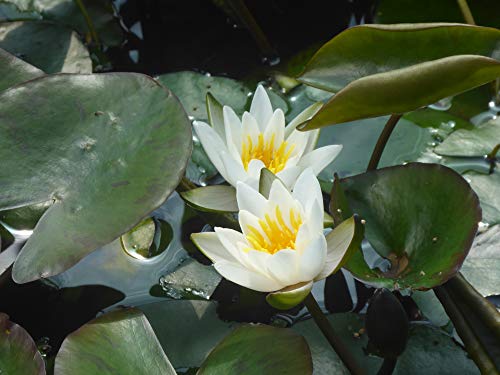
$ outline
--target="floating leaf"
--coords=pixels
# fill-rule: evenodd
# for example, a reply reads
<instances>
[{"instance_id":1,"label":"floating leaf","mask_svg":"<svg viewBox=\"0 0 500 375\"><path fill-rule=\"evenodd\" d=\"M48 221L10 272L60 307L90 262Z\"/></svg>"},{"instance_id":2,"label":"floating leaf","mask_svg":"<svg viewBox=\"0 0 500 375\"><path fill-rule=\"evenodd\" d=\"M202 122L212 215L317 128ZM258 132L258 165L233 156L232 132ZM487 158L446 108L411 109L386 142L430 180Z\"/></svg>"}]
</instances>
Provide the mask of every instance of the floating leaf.
<instances>
[{"instance_id":1,"label":"floating leaf","mask_svg":"<svg viewBox=\"0 0 500 375\"><path fill-rule=\"evenodd\" d=\"M49 201L47 202L41 203L19 208L14 209L10 210L0 211L0 221L6 224L12 228L19 230L30 230L34 228L41 217L50 206L53 202Z\"/></svg>"},{"instance_id":2,"label":"floating leaf","mask_svg":"<svg viewBox=\"0 0 500 375\"><path fill-rule=\"evenodd\" d=\"M309 85L333 92L337 92L353 81L367 76L408 67L430 61L457 55L479 55L496 58L500 52L499 46L500 30L491 28L458 24L435 23L431 24L371 25L366 25L349 28L335 37L319 49L307 65L299 80ZM426 92L432 89L428 84L423 84L421 76L414 78ZM420 73L418 69L406 71L411 74ZM378 95L387 93L384 91L378 91ZM447 84L443 80L439 87ZM443 60L452 63L453 60ZM391 77L388 75L380 77ZM402 93L398 91L397 96Z\"/></svg>"},{"instance_id":3,"label":"floating leaf","mask_svg":"<svg viewBox=\"0 0 500 375\"><path fill-rule=\"evenodd\" d=\"M454 132L433 150L438 154L450 156L484 156L491 152L494 147L498 144L500 144L500 118L497 118L470 130L463 130L461 129Z\"/></svg>"},{"instance_id":4,"label":"floating leaf","mask_svg":"<svg viewBox=\"0 0 500 375\"><path fill-rule=\"evenodd\" d=\"M159 76L158 80L163 84L170 88L175 95L179 97L187 113L195 119L202 120L208 120L207 105L206 98L209 91L222 105L227 105L234 109L236 113L242 113L246 106L250 89L240 82L229 78L213 76L190 71L182 71L184 72L170 73Z\"/></svg>"},{"instance_id":5,"label":"floating leaf","mask_svg":"<svg viewBox=\"0 0 500 375\"><path fill-rule=\"evenodd\" d=\"M60 72L71 73L92 73L92 62L87 49L83 44L76 33L70 29L63 26L57 25L51 23L38 21L26 21L24 22L12 22L0 24L0 47L13 54L20 57L27 62L39 68L47 73L56 73Z\"/></svg>"},{"instance_id":6,"label":"floating leaf","mask_svg":"<svg viewBox=\"0 0 500 375\"><path fill-rule=\"evenodd\" d=\"M44 75L43 71L19 59L0 48L0 92L12 86Z\"/></svg>"},{"instance_id":7,"label":"floating leaf","mask_svg":"<svg viewBox=\"0 0 500 375\"><path fill-rule=\"evenodd\" d=\"M442 331L427 325L417 324L410 327L408 343L405 352L399 357L394 374L399 375L444 374L470 374L479 375L479 371L472 360L467 357L467 353L449 336ZM376 374L382 364L382 359L367 354L365 349L367 345L367 336L364 332L364 320L362 316L351 313L337 313L327 317L345 346L355 358L358 364L370 374ZM320 374L330 374L349 375L350 373L345 367L315 324L312 319L294 324L293 329L305 337L310 347L313 359L314 372Z\"/></svg>"},{"instance_id":8,"label":"floating leaf","mask_svg":"<svg viewBox=\"0 0 500 375\"><path fill-rule=\"evenodd\" d=\"M346 266L356 277L369 284L393 289L404 288L421 289L425 290L441 284L453 276L460 268L472 244L481 216L478 198L464 179L454 171L441 165L411 163L406 165L381 169L341 180L341 184L352 211L358 214L365 220L365 236L377 253L391 263L391 268L384 272L378 269L370 270L360 253L355 253Z\"/></svg>"},{"instance_id":9,"label":"floating leaf","mask_svg":"<svg viewBox=\"0 0 500 375\"><path fill-rule=\"evenodd\" d=\"M461 272L464 276L472 285L476 289L484 296L500 295L500 253L498 250L500 246L500 225L495 225L477 237L476 238L471 250L462 267Z\"/></svg>"},{"instance_id":10,"label":"floating leaf","mask_svg":"<svg viewBox=\"0 0 500 375\"><path fill-rule=\"evenodd\" d=\"M0 312L0 373L10 374L37 375L45 375L45 364L43 359L38 351L35 343L29 334L20 326L10 321L8 315Z\"/></svg>"},{"instance_id":11,"label":"floating leaf","mask_svg":"<svg viewBox=\"0 0 500 375\"><path fill-rule=\"evenodd\" d=\"M84 375L93 374L108 375L116 374L125 375L148 374L175 375L176 373L162 349L155 335L151 326L143 313L135 309L127 309L113 312L100 316L71 334L64 341L56 358L54 375Z\"/></svg>"},{"instance_id":12,"label":"floating leaf","mask_svg":"<svg viewBox=\"0 0 500 375\"><path fill-rule=\"evenodd\" d=\"M469 55L459 55L444 58L361 78L349 84L330 99L314 117L301 130L308 130L355 120L392 114L399 114L415 110L421 107L434 103L443 98L460 93L494 80L500 76L500 61L486 57Z\"/></svg>"},{"instance_id":13,"label":"floating leaf","mask_svg":"<svg viewBox=\"0 0 500 375\"><path fill-rule=\"evenodd\" d=\"M3 0L1 2L15 4L19 13L17 16L11 11L8 17L0 16L0 20L7 20L11 21L22 20L29 18L40 18L60 24L75 30L80 33L81 37L86 37L89 33L88 25L76 2L72 0L32 0L28 1L10 0ZM84 4L101 42L109 46L118 46L123 42L124 38L123 33L113 8L111 1L95 0L84 0Z\"/></svg>"},{"instance_id":14,"label":"floating leaf","mask_svg":"<svg viewBox=\"0 0 500 375\"><path fill-rule=\"evenodd\" d=\"M463 174L464 177L469 183L479 197L483 213L483 221L491 225L500 223L500 172L498 171L489 175L471 171Z\"/></svg>"},{"instance_id":15,"label":"floating leaf","mask_svg":"<svg viewBox=\"0 0 500 375\"><path fill-rule=\"evenodd\" d=\"M215 374L220 375L242 373L250 375L271 374L280 374L301 375L312 374L312 364L310 351L303 337L297 334L290 329L259 325L246 325L238 328L220 342L209 355L199 370L198 374L202 375Z\"/></svg>"},{"instance_id":16,"label":"floating leaf","mask_svg":"<svg viewBox=\"0 0 500 375\"><path fill-rule=\"evenodd\" d=\"M13 277L19 283L57 274L72 266L87 254L111 241L134 226L137 222L162 203L177 185L182 175L191 150L191 134L188 120L178 101L168 91L146 76L126 73L114 73L98 75L53 75L34 80L6 91L0 97L0 158L2 162L0 208L8 209L50 200L54 202L39 222L33 234L22 250L14 266ZM115 92L128 93L117 98Z\"/></svg>"},{"instance_id":17,"label":"floating leaf","mask_svg":"<svg viewBox=\"0 0 500 375\"><path fill-rule=\"evenodd\" d=\"M213 186L209 186L188 190L180 193L183 199L191 206L196 209L209 212L238 212L238 206L236 198L236 191L233 186L221 185L215 185Z\"/></svg>"}]
</instances>

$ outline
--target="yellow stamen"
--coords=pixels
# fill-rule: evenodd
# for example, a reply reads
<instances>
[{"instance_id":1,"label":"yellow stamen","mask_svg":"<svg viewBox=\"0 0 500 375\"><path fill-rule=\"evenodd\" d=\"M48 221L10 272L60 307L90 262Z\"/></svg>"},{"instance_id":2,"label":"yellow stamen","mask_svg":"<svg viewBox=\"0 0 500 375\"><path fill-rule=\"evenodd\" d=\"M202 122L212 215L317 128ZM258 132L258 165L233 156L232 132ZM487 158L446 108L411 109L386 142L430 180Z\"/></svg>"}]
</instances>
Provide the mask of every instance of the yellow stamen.
<instances>
[{"instance_id":1,"label":"yellow stamen","mask_svg":"<svg viewBox=\"0 0 500 375\"><path fill-rule=\"evenodd\" d=\"M246 238L253 249L273 254L283 249L295 249L295 243L298 231L302 223L302 219L299 213L292 209L290 209L289 217L291 225L291 227L284 221L282 213L278 205L276 206L274 218L273 218L268 214L265 215L265 219L259 219L259 228L252 226L247 226L248 231ZM249 251L251 248L247 248Z\"/></svg>"},{"instance_id":2,"label":"yellow stamen","mask_svg":"<svg viewBox=\"0 0 500 375\"><path fill-rule=\"evenodd\" d=\"M259 133L257 142L255 145L250 136L248 135L246 140L243 139L241 157L245 170L248 170L248 166L251 160L256 159L261 160L267 169L274 173L277 173L284 169L287 162L295 146L294 144L290 145L284 140L279 146L275 148L275 136L274 132L269 140L265 141L263 133Z\"/></svg>"}]
</instances>

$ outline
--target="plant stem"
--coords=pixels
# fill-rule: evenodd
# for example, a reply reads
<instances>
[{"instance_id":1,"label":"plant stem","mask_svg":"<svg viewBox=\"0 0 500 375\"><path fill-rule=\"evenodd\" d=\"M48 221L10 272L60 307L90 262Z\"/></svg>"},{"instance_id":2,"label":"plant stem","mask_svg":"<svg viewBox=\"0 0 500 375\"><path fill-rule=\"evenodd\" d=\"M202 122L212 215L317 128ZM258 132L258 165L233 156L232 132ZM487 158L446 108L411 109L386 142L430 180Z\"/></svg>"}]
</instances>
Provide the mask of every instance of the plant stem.
<instances>
[{"instance_id":1,"label":"plant stem","mask_svg":"<svg viewBox=\"0 0 500 375\"><path fill-rule=\"evenodd\" d=\"M84 4L82 0L75 0L75 1L81 12L84 18L90 33L92 40L97 46L98 47L100 47L100 41L91 18L88 13L87 9Z\"/></svg>"},{"instance_id":2,"label":"plant stem","mask_svg":"<svg viewBox=\"0 0 500 375\"><path fill-rule=\"evenodd\" d=\"M387 122L378 139L370 159L367 169L369 171L377 169L380 160L386 144L391 134L402 115L400 114L393 114Z\"/></svg>"},{"instance_id":3,"label":"plant stem","mask_svg":"<svg viewBox=\"0 0 500 375\"><path fill-rule=\"evenodd\" d=\"M182 192L194 189L198 187L199 186L197 186L184 176L183 176L179 184L176 189L178 193L179 192Z\"/></svg>"},{"instance_id":4,"label":"plant stem","mask_svg":"<svg viewBox=\"0 0 500 375\"><path fill-rule=\"evenodd\" d=\"M458 6L459 6L463 16L466 23L470 25L476 25L475 21L468 5L467 0L457 0Z\"/></svg>"},{"instance_id":5,"label":"plant stem","mask_svg":"<svg viewBox=\"0 0 500 375\"><path fill-rule=\"evenodd\" d=\"M354 358L344 345L339 337L335 333L332 327L311 293L304 300L305 305L319 328L334 350L338 355L351 374L357 375L364 374L364 371L359 367Z\"/></svg>"},{"instance_id":6,"label":"plant stem","mask_svg":"<svg viewBox=\"0 0 500 375\"><path fill-rule=\"evenodd\" d=\"M482 374L494 374L496 370L494 364L485 352L484 348L475 335L473 331L458 307L444 286L439 286L432 289L443 306L446 312L452 321L455 328L458 334L462 340L469 355L481 371Z\"/></svg>"}]
</instances>

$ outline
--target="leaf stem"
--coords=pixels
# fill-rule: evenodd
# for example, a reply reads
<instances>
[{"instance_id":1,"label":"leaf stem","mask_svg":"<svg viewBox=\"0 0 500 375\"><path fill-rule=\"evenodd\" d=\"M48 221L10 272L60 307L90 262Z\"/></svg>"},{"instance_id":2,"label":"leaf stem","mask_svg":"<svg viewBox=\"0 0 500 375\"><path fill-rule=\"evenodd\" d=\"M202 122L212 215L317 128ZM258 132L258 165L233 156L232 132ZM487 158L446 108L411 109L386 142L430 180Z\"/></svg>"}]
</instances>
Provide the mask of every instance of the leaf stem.
<instances>
[{"instance_id":1,"label":"leaf stem","mask_svg":"<svg viewBox=\"0 0 500 375\"><path fill-rule=\"evenodd\" d=\"M496 164L496 157L497 155L500 150L500 144L497 144L493 149L486 157L487 163L488 161L490 165L489 174L492 174L495 168Z\"/></svg>"},{"instance_id":2,"label":"leaf stem","mask_svg":"<svg viewBox=\"0 0 500 375\"><path fill-rule=\"evenodd\" d=\"M468 323L458 307L449 293L445 285L444 285L433 288L434 292L443 306L446 312L452 321L457 332L464 344L465 348L472 359L480 369L483 374L495 373L495 366L485 351L483 346L479 341L472 328Z\"/></svg>"},{"instance_id":3,"label":"leaf stem","mask_svg":"<svg viewBox=\"0 0 500 375\"><path fill-rule=\"evenodd\" d=\"M402 116L402 114L393 114L387 122L378 139L370 159L367 169L369 171L377 169L380 160L386 144L399 120Z\"/></svg>"},{"instance_id":4,"label":"leaf stem","mask_svg":"<svg viewBox=\"0 0 500 375\"><path fill-rule=\"evenodd\" d=\"M377 375L388 375L392 374L396 366L397 362L397 358L384 358L384 360L381 367L377 373Z\"/></svg>"},{"instance_id":5,"label":"leaf stem","mask_svg":"<svg viewBox=\"0 0 500 375\"><path fill-rule=\"evenodd\" d=\"M100 47L100 40L97 33L91 18L88 12L86 7L83 2L83 0L75 0L75 1L81 12L84 18L90 33L91 37L93 41L97 46L98 47Z\"/></svg>"},{"instance_id":6,"label":"leaf stem","mask_svg":"<svg viewBox=\"0 0 500 375\"><path fill-rule=\"evenodd\" d=\"M475 21L472 14L467 2L467 0L457 0L458 6L459 6L463 16L466 23L470 25L476 25Z\"/></svg>"},{"instance_id":7,"label":"leaf stem","mask_svg":"<svg viewBox=\"0 0 500 375\"><path fill-rule=\"evenodd\" d=\"M364 374L364 371L359 367L354 358L344 345L341 340L336 334L311 293L304 300L305 305L319 328L334 350L338 355L351 374L357 375Z\"/></svg>"}]
</instances>

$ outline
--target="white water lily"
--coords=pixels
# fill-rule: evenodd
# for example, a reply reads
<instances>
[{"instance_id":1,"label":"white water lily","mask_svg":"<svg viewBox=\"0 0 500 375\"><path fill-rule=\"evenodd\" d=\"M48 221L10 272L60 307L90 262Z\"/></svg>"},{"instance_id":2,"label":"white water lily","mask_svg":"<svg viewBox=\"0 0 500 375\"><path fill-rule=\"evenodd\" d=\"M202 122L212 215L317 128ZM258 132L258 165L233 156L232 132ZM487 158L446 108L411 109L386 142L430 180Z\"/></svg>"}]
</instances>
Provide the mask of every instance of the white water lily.
<instances>
[{"instance_id":1,"label":"white water lily","mask_svg":"<svg viewBox=\"0 0 500 375\"><path fill-rule=\"evenodd\" d=\"M296 130L296 126L314 115L321 108L321 103L316 103L305 110L285 127L285 117L282 109L277 109L273 112L270 100L264 88L259 85L252 100L250 111L243 114L241 120L229 106L223 106L224 127L213 128L206 123L197 121L193 124L199 139L211 161L227 182L236 187L239 181L244 182L257 189L261 169L265 167L279 177L290 188L301 172L308 167L312 168L315 175L319 174L326 166L332 162L342 149L342 145L331 145L314 149L319 135L319 130L303 132Z\"/></svg>"},{"instance_id":2,"label":"white water lily","mask_svg":"<svg viewBox=\"0 0 500 375\"><path fill-rule=\"evenodd\" d=\"M239 209L239 223L243 233L231 229L215 227L215 232L196 233L191 235L192 240L205 255L212 260L217 271L225 278L244 287L263 292L274 292L286 288L287 292L292 290L305 289L306 294L310 291L313 281L327 277L341 265L353 235L346 235L346 230L340 235L336 231L342 224L329 234L328 245L323 230L323 199L319 183L311 168L307 168L298 178L291 193L278 179L272 183L268 199L245 183L239 182L237 186L237 197Z\"/></svg>"}]
</instances>

